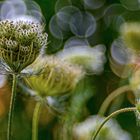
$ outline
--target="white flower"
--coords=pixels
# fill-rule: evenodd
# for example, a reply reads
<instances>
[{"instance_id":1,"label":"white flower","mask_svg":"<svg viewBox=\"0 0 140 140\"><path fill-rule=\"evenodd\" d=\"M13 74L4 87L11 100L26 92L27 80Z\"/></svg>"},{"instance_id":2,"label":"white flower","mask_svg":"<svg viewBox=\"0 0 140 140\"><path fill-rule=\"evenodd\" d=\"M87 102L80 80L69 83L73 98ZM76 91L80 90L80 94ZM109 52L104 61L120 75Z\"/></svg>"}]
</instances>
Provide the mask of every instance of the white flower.
<instances>
[{"instance_id":1,"label":"white flower","mask_svg":"<svg viewBox=\"0 0 140 140\"><path fill-rule=\"evenodd\" d=\"M86 69L88 73L93 73L98 74L102 72L103 70L103 65L105 62L105 55L104 57L105 50L105 46L103 45L98 45L94 47L84 46L74 46L66 48L63 48L65 49L57 53L57 57L58 57L62 59L70 62L81 66Z\"/></svg>"},{"instance_id":2,"label":"white flower","mask_svg":"<svg viewBox=\"0 0 140 140\"><path fill-rule=\"evenodd\" d=\"M74 136L74 140L91 140L91 134L96 131L99 126L104 119L104 117L102 117L95 115L97 116L91 116L85 120L86 121L80 123L76 125L75 126L73 130ZM97 138L97 140L132 140L131 136L130 135L130 134L123 130L121 128L118 123L114 120L110 120L110 122L109 120L101 130Z\"/></svg>"}]
</instances>

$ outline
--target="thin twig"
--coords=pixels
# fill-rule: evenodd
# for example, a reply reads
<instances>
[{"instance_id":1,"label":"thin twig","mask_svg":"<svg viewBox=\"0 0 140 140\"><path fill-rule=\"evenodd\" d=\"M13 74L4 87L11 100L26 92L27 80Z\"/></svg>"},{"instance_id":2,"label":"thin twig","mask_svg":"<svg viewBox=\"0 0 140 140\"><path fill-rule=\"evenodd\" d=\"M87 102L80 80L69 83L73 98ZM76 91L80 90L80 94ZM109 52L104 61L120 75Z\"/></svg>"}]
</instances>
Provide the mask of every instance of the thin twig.
<instances>
[{"instance_id":1,"label":"thin twig","mask_svg":"<svg viewBox=\"0 0 140 140\"><path fill-rule=\"evenodd\" d=\"M114 91L105 99L100 108L98 114L103 116L105 113L107 109L110 104L115 98L121 94L126 93L128 93L126 92L132 90L130 86L128 85L124 85L126 86L123 86L119 88Z\"/></svg>"}]
</instances>

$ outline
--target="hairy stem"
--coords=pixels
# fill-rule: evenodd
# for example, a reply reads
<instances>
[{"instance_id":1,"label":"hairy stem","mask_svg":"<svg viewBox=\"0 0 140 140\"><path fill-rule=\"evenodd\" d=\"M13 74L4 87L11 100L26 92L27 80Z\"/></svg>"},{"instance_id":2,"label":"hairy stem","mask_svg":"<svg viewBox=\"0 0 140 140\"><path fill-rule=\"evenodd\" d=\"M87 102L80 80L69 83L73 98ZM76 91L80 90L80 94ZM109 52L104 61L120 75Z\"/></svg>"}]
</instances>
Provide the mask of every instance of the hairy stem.
<instances>
[{"instance_id":1,"label":"hairy stem","mask_svg":"<svg viewBox=\"0 0 140 140\"><path fill-rule=\"evenodd\" d=\"M13 116L14 106L16 94L17 80L17 75L15 74L13 74L13 80L12 87L12 91L11 95L10 104L8 117L8 121L7 136L7 140L11 140L12 138L12 122Z\"/></svg>"},{"instance_id":2,"label":"hairy stem","mask_svg":"<svg viewBox=\"0 0 140 140\"><path fill-rule=\"evenodd\" d=\"M32 140L38 140L38 123L41 110L42 102L40 101L36 103L33 115L32 126Z\"/></svg>"},{"instance_id":3,"label":"hairy stem","mask_svg":"<svg viewBox=\"0 0 140 140\"><path fill-rule=\"evenodd\" d=\"M106 98L102 104L98 113L98 114L103 116L104 115L112 100L113 100L118 96L121 94L126 93L128 93L125 91L130 91L131 89L132 88L128 85L124 85L126 86L123 86L119 88L114 91Z\"/></svg>"},{"instance_id":4,"label":"hairy stem","mask_svg":"<svg viewBox=\"0 0 140 140\"><path fill-rule=\"evenodd\" d=\"M92 138L92 140L95 140L98 134L106 122L113 117L121 113L129 112L134 111L138 110L137 109L136 107L129 107L131 108L126 108L118 110L114 112L107 117L105 119L101 124L95 133Z\"/></svg>"}]
</instances>

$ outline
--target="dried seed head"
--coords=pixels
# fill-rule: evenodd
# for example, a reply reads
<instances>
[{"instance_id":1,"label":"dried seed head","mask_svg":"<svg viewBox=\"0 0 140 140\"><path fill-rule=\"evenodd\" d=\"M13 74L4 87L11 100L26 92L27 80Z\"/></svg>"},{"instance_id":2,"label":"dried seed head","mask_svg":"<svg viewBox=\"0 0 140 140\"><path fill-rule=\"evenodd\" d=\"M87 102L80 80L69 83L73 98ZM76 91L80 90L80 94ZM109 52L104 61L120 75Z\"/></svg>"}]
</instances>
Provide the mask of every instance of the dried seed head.
<instances>
[{"instance_id":1,"label":"dried seed head","mask_svg":"<svg viewBox=\"0 0 140 140\"><path fill-rule=\"evenodd\" d=\"M43 33L43 29L42 26L36 23L25 21L21 21L3 20L5 21L0 21L0 56L6 64L10 67L12 71L18 73L23 70L23 69L34 61L38 55L42 47L46 46L47 42L47 34L45 33Z\"/></svg>"},{"instance_id":2,"label":"dried seed head","mask_svg":"<svg viewBox=\"0 0 140 140\"><path fill-rule=\"evenodd\" d=\"M57 95L64 94L73 90L77 83L81 78L83 75L84 74L82 69L79 67L74 65L70 65L70 64L53 57L50 58L46 57L47 58L40 59L32 66L36 68L34 69L40 69L42 66L43 68L40 75L32 76L26 79L27 82L31 87L32 88L37 91L38 94L43 97L46 96L52 96Z\"/></svg>"}]
</instances>

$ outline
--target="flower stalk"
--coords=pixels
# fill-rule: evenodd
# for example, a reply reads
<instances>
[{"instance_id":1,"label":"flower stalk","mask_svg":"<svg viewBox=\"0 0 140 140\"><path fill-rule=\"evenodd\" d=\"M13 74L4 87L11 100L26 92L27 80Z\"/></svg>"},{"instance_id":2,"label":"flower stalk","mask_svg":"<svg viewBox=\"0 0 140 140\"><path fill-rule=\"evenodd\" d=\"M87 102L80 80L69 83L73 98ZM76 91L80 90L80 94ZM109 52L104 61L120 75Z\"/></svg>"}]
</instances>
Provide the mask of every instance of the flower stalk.
<instances>
[{"instance_id":1,"label":"flower stalk","mask_svg":"<svg viewBox=\"0 0 140 140\"><path fill-rule=\"evenodd\" d=\"M12 87L12 91L11 95L10 104L8 117L8 121L7 136L7 140L11 140L12 134L12 123L14 108L14 106L16 95L17 79L17 75L15 74L13 74L13 80Z\"/></svg>"},{"instance_id":2,"label":"flower stalk","mask_svg":"<svg viewBox=\"0 0 140 140\"><path fill-rule=\"evenodd\" d=\"M32 140L38 140L38 126L39 118L41 110L42 102L40 101L38 101L35 106L34 113L33 114L32 127Z\"/></svg>"}]
</instances>

